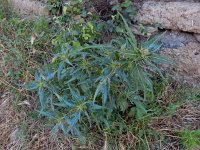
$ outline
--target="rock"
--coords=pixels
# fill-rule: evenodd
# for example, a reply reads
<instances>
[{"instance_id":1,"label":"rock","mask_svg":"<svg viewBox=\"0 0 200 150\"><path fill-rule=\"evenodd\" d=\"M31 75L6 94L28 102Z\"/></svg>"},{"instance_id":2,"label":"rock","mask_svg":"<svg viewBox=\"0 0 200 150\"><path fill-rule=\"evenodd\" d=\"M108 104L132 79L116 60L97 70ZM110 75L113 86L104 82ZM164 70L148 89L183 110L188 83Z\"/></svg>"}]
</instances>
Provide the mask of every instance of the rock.
<instances>
[{"instance_id":1,"label":"rock","mask_svg":"<svg viewBox=\"0 0 200 150\"><path fill-rule=\"evenodd\" d=\"M195 37L198 42L200 42L200 34L194 34Z\"/></svg>"},{"instance_id":2,"label":"rock","mask_svg":"<svg viewBox=\"0 0 200 150\"><path fill-rule=\"evenodd\" d=\"M191 34L187 33L178 33L168 32L161 40L161 41L166 43L167 46L164 45L159 52L163 55L169 60L173 61L173 65L162 65L162 69L170 74L172 78L173 78L181 83L186 83L186 84L200 88L200 43L196 41L195 37ZM170 43L172 43L175 42L175 46L171 47Z\"/></svg>"},{"instance_id":3,"label":"rock","mask_svg":"<svg viewBox=\"0 0 200 150\"><path fill-rule=\"evenodd\" d=\"M28 15L34 16L32 15L41 16L48 16L49 12L46 5L43 3L38 1L24 0L10 0L11 4L15 11L21 13L19 14Z\"/></svg>"},{"instance_id":4,"label":"rock","mask_svg":"<svg viewBox=\"0 0 200 150\"><path fill-rule=\"evenodd\" d=\"M200 33L200 3L188 2L162 2L146 1L148 2L144 2L144 3L139 11L138 16L137 14L136 20L140 23L153 25L151 24L159 24L162 28L169 29L178 30L196 33Z\"/></svg>"},{"instance_id":5,"label":"rock","mask_svg":"<svg viewBox=\"0 0 200 150\"><path fill-rule=\"evenodd\" d=\"M158 28L153 27L149 26L135 25L133 25L132 27L131 25L131 29L134 34L143 36L147 36L148 37L157 33L158 32Z\"/></svg>"},{"instance_id":6,"label":"rock","mask_svg":"<svg viewBox=\"0 0 200 150\"><path fill-rule=\"evenodd\" d=\"M176 32L172 32L172 33L164 35L161 39L160 41L161 41L163 49L164 48L178 48L183 45L183 44L185 41L186 40L184 36L177 35L180 33Z\"/></svg>"}]
</instances>

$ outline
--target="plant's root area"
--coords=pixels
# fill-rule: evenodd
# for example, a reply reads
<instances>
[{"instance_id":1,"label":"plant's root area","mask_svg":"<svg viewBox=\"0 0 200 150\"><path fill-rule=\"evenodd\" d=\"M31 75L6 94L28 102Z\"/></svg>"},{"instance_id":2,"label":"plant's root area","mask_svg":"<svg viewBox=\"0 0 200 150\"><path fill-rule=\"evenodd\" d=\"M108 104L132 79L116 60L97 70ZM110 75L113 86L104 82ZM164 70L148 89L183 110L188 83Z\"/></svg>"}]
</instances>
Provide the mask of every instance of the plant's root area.
<instances>
[{"instance_id":1,"label":"plant's root area","mask_svg":"<svg viewBox=\"0 0 200 150\"><path fill-rule=\"evenodd\" d=\"M16 104L18 105L22 105L23 109L19 110L13 108L14 96L10 93L5 91L1 91L0 106L0 146L2 150L14 149L17 150L24 150L28 149L33 150L55 150L59 149L62 150L71 149L76 142L73 142L62 136L62 134L58 134L53 136L50 133L50 129L47 127L44 128L44 122L41 120L36 121L28 119L28 111L24 111L26 108L30 110L29 106L25 104ZM171 117L167 116L154 117L149 124L149 128L158 133L163 135L167 137L168 141L164 141L160 140L160 146L162 150L176 150L180 148L180 140L178 136L177 137L177 132L181 131L182 129L186 128L190 130L195 130L200 128L200 103L196 101L192 101L182 105ZM130 135L122 135L123 139L129 139ZM132 140L126 142L131 142L132 145L134 141L136 142L138 141L131 138ZM150 143L150 139L146 139L149 140L150 147L153 147L154 142Z\"/></svg>"}]
</instances>

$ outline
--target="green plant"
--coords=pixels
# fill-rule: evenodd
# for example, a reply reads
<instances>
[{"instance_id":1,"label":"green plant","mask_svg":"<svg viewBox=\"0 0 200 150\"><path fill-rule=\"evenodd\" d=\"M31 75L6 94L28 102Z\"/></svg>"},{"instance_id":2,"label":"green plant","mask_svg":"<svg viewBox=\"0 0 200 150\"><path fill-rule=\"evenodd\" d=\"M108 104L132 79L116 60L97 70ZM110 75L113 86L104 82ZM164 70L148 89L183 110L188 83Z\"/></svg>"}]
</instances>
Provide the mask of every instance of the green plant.
<instances>
[{"instance_id":1,"label":"green plant","mask_svg":"<svg viewBox=\"0 0 200 150\"><path fill-rule=\"evenodd\" d=\"M169 84L163 80L161 72L157 67L156 63L167 63L165 59L155 53L161 46L158 42L160 35L150 39L143 43L136 40L129 27L134 19L134 10L129 8L132 7L131 0L121 1L114 6L112 11L109 4L108 12L101 13L100 9L93 8L89 0L69 0L61 11L61 1L49 0L49 4L55 11L51 13L57 16L52 17L51 22L43 18L36 20L29 20L23 19L4 10L9 10L0 3L0 57L1 55L0 89L2 94L6 91L12 92L13 97L12 106L17 112L15 113L20 120L18 127L20 136L23 143L27 142L29 146L37 142L30 142L37 137L32 135L43 135L44 127L48 137L49 127L53 134L62 131L66 136L57 133L59 140L51 140L60 147L59 141L68 141L74 144L72 147L79 147L79 140L75 139L78 136L82 143L85 143L86 149L101 149L102 147L110 149L161 149L167 145L180 147L180 143L174 146L173 144L181 141L185 148L192 143L197 143L191 138L198 138L193 131L177 131L178 136L174 136L174 129L167 129L173 131L168 133L166 127L169 125L162 122L162 118L167 119L166 123L171 122L180 110L192 104L188 103L191 99L194 101L199 100L199 94L198 90L192 92L182 87L176 87L173 82L172 88L168 89ZM24 86L32 92L22 90L20 85L31 80L35 80L31 83ZM139 25L138 30L142 33L146 33L145 27ZM196 108L198 104L193 104L196 107L186 108L189 111ZM36 67L38 71L34 74ZM173 95L172 97L168 98L169 95Z\"/></svg>"},{"instance_id":2,"label":"green plant","mask_svg":"<svg viewBox=\"0 0 200 150\"><path fill-rule=\"evenodd\" d=\"M70 43L65 43L60 53L56 53L51 63L45 65L44 71L35 73L35 81L25 86L28 90L37 90L40 102L40 108L39 113L53 121L54 126L52 130L53 133L61 129L65 135L73 135L81 137L81 133L86 134L89 129L96 125L100 131L110 127L110 120L116 112L126 113L135 108L135 112L138 118L147 113L143 103L144 103L149 99L153 98L153 88L151 78L151 72L160 73L159 69L154 65L157 63L161 63L165 60L157 54L153 53L160 47L156 43L158 38L154 38L146 42L139 46L124 17L119 12L118 14L124 23L125 29L124 38L120 37L112 40L110 44L87 44L83 45L78 41Z\"/></svg>"},{"instance_id":3,"label":"green plant","mask_svg":"<svg viewBox=\"0 0 200 150\"><path fill-rule=\"evenodd\" d=\"M12 13L11 8L7 0L0 0L0 23L3 19L8 18L12 15Z\"/></svg>"},{"instance_id":4,"label":"green plant","mask_svg":"<svg viewBox=\"0 0 200 150\"><path fill-rule=\"evenodd\" d=\"M62 13L62 1L60 0L47 0L48 8L51 14L54 15L58 15Z\"/></svg>"},{"instance_id":5,"label":"green plant","mask_svg":"<svg viewBox=\"0 0 200 150\"><path fill-rule=\"evenodd\" d=\"M180 137L184 147L190 149L196 149L200 148L200 130L195 130L191 131L187 129L185 129L181 131L180 130L179 135Z\"/></svg>"},{"instance_id":6,"label":"green plant","mask_svg":"<svg viewBox=\"0 0 200 150\"><path fill-rule=\"evenodd\" d=\"M134 7L133 2L130 0L124 0L124 1L116 3L112 8L113 11L120 11L120 13L122 13L125 17L131 21L134 21L135 19L136 11Z\"/></svg>"}]
</instances>

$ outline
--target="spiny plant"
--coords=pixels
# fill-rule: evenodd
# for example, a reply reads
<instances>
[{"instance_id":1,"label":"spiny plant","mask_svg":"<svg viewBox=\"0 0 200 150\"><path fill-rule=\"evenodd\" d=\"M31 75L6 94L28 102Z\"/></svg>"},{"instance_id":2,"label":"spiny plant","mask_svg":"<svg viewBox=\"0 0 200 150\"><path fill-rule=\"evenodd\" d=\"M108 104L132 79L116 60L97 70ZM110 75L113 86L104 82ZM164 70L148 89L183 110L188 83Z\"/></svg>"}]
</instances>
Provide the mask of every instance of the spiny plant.
<instances>
[{"instance_id":1,"label":"spiny plant","mask_svg":"<svg viewBox=\"0 0 200 150\"><path fill-rule=\"evenodd\" d=\"M124 37L119 37L113 40L108 44L87 44L81 45L80 41L75 41L70 44L69 43L65 43L60 52L55 55L51 62L47 63L44 68L44 71L37 72L35 75L35 81L26 85L26 89L31 90L36 90L40 101L39 113L49 119L53 124L52 133L62 130L64 134L70 136L70 135L77 136L80 138L95 126L98 128L94 129L102 132L103 129L110 128L110 120L117 113L128 113L134 107L138 118L147 113L147 111L143 104L149 99L153 98L153 89L151 77L154 73L160 73L160 71L155 64L164 62L163 58L154 52L160 48L160 45L156 44L158 37L151 39L144 43L139 45L136 39L122 14L118 13L118 17L122 19L125 29Z\"/></svg>"}]
</instances>

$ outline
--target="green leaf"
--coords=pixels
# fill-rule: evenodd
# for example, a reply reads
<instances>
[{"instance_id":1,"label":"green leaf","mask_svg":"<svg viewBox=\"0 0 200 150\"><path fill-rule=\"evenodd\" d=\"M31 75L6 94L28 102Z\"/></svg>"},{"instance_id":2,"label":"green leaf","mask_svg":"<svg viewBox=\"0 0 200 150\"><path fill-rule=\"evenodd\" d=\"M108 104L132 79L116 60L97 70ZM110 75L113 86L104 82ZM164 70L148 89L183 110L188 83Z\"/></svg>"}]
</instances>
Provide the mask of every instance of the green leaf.
<instances>
[{"instance_id":1,"label":"green leaf","mask_svg":"<svg viewBox=\"0 0 200 150\"><path fill-rule=\"evenodd\" d=\"M41 106L43 107L41 108L45 108L46 104L45 106L45 92L43 88L42 88L40 89L39 89L38 93Z\"/></svg>"},{"instance_id":2,"label":"green leaf","mask_svg":"<svg viewBox=\"0 0 200 150\"><path fill-rule=\"evenodd\" d=\"M55 114L50 112L46 112L42 110L36 112L38 112L38 113L49 118L55 118Z\"/></svg>"},{"instance_id":3,"label":"green leaf","mask_svg":"<svg viewBox=\"0 0 200 150\"><path fill-rule=\"evenodd\" d=\"M158 44L159 41L163 36L166 32L162 33L161 35L155 36L152 38L143 43L142 44L142 48L147 49L149 49L150 52L155 52L161 48L162 44Z\"/></svg>"},{"instance_id":4,"label":"green leaf","mask_svg":"<svg viewBox=\"0 0 200 150\"><path fill-rule=\"evenodd\" d=\"M119 96L116 102L117 107L120 108L121 111L124 112L127 110L129 103L127 99L127 98L122 95L119 95Z\"/></svg>"},{"instance_id":5,"label":"green leaf","mask_svg":"<svg viewBox=\"0 0 200 150\"><path fill-rule=\"evenodd\" d=\"M57 123L51 130L51 134L56 134L59 130L59 125Z\"/></svg>"},{"instance_id":6,"label":"green leaf","mask_svg":"<svg viewBox=\"0 0 200 150\"><path fill-rule=\"evenodd\" d=\"M61 78L61 73L63 69L65 66L64 62L61 62L59 65L58 70L57 68L57 72L58 80L62 79Z\"/></svg>"},{"instance_id":7,"label":"green leaf","mask_svg":"<svg viewBox=\"0 0 200 150\"><path fill-rule=\"evenodd\" d=\"M133 33L128 25L127 21L125 19L121 13L119 11L118 13L122 19L125 26L125 28L127 31L127 33L131 40L130 41L130 42L133 47L133 49L136 49L137 47L137 41L134 35L133 34Z\"/></svg>"},{"instance_id":8,"label":"green leaf","mask_svg":"<svg viewBox=\"0 0 200 150\"><path fill-rule=\"evenodd\" d=\"M150 56L150 58L154 63L159 64L167 64L171 65L174 63L170 60L169 60L165 57L161 55L157 54L154 54Z\"/></svg>"},{"instance_id":9,"label":"green leaf","mask_svg":"<svg viewBox=\"0 0 200 150\"><path fill-rule=\"evenodd\" d=\"M102 103L104 107L107 101L108 94L108 90L106 84L104 84L106 83L102 84L102 90L101 88L102 94Z\"/></svg>"},{"instance_id":10,"label":"green leaf","mask_svg":"<svg viewBox=\"0 0 200 150\"><path fill-rule=\"evenodd\" d=\"M24 88L27 90L31 90L29 91L36 90L38 88L38 84L34 81L30 83L25 85Z\"/></svg>"}]
</instances>

